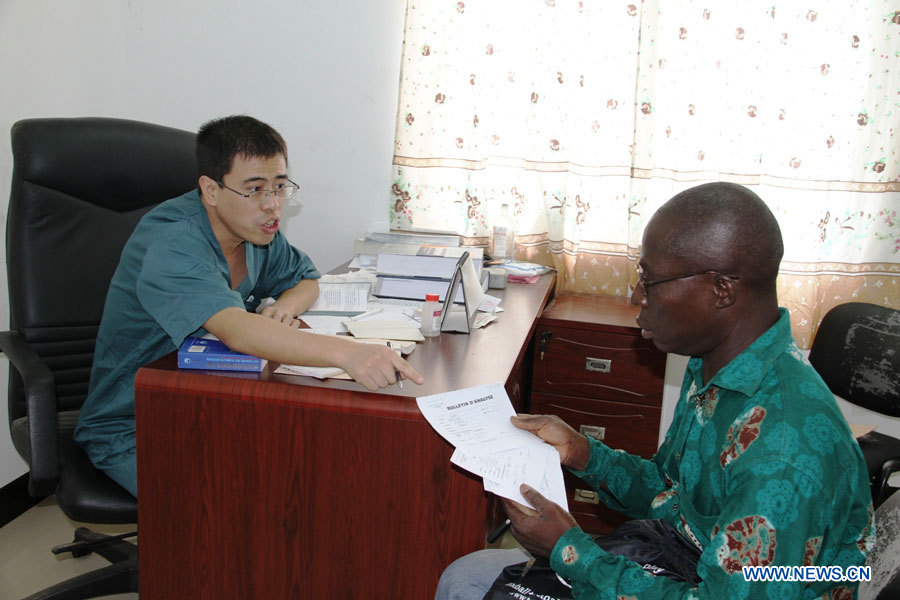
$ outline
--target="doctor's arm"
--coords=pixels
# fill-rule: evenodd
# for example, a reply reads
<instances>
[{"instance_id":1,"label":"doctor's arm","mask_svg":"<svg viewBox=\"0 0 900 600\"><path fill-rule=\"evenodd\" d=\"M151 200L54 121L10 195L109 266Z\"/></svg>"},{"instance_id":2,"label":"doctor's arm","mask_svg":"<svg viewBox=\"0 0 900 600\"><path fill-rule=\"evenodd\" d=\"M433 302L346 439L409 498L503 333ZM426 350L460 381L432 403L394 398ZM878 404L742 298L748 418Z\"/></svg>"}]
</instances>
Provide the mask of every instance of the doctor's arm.
<instances>
[{"instance_id":1,"label":"doctor's arm","mask_svg":"<svg viewBox=\"0 0 900 600\"><path fill-rule=\"evenodd\" d=\"M297 330L262 315L249 313L238 307L231 307L218 311L203 324L204 328L217 337L231 349L281 363L314 366L334 366L342 368L354 379L372 391L396 383L399 376L420 384L425 380L403 358L386 346L359 343L334 336L322 336Z\"/></svg>"},{"instance_id":2,"label":"doctor's arm","mask_svg":"<svg viewBox=\"0 0 900 600\"><path fill-rule=\"evenodd\" d=\"M260 315L281 323L297 328L300 323L297 316L307 310L317 299L319 292L318 279L303 279L296 285L280 294L275 302L260 311Z\"/></svg>"}]
</instances>

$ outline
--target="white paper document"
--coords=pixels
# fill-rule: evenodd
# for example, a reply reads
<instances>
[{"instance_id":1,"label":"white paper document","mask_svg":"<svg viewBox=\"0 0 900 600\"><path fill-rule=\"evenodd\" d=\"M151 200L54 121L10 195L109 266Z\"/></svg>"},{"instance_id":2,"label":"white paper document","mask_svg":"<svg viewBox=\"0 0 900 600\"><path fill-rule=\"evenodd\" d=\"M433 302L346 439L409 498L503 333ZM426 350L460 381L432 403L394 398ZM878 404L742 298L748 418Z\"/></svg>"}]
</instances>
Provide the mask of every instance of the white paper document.
<instances>
[{"instance_id":1,"label":"white paper document","mask_svg":"<svg viewBox=\"0 0 900 600\"><path fill-rule=\"evenodd\" d=\"M304 315L326 314L339 315L357 314L365 311L370 284L366 283L319 283L319 295L314 303Z\"/></svg>"},{"instance_id":2,"label":"white paper document","mask_svg":"<svg viewBox=\"0 0 900 600\"><path fill-rule=\"evenodd\" d=\"M488 313L480 312L476 314L473 324L473 328L477 329L484 327L498 318L494 313Z\"/></svg>"},{"instance_id":3,"label":"white paper document","mask_svg":"<svg viewBox=\"0 0 900 600\"><path fill-rule=\"evenodd\" d=\"M494 383L416 399L421 413L435 430L456 448L451 461L461 467L483 477L485 490L530 506L518 490L522 483L527 483L549 499L568 510L567 500L559 454L554 448L530 432L516 428L508 419L516 414L502 384Z\"/></svg>"}]
</instances>

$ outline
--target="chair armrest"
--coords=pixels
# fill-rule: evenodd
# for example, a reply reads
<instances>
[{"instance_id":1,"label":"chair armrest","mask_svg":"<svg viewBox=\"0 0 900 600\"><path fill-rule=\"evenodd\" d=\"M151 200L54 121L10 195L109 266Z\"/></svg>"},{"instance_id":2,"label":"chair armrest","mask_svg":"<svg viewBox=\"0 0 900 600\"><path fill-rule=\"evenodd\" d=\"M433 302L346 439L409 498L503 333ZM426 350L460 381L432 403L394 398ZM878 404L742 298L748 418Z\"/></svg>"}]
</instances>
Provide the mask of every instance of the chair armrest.
<instances>
[{"instance_id":1,"label":"chair armrest","mask_svg":"<svg viewBox=\"0 0 900 600\"><path fill-rule=\"evenodd\" d=\"M33 496L43 496L51 494L55 491L59 474L58 430L57 413L58 408L53 374L21 334L17 331L0 332L0 348L7 356L12 367L18 371L24 383L28 421L31 462L29 480L29 493Z\"/></svg>"},{"instance_id":2,"label":"chair armrest","mask_svg":"<svg viewBox=\"0 0 900 600\"><path fill-rule=\"evenodd\" d=\"M877 496L874 500L874 507L876 508L888 498L891 494L892 490L889 484L890 477L896 472L900 471L900 458L892 458L885 461L882 465L877 477L877 485L876 490Z\"/></svg>"}]
</instances>

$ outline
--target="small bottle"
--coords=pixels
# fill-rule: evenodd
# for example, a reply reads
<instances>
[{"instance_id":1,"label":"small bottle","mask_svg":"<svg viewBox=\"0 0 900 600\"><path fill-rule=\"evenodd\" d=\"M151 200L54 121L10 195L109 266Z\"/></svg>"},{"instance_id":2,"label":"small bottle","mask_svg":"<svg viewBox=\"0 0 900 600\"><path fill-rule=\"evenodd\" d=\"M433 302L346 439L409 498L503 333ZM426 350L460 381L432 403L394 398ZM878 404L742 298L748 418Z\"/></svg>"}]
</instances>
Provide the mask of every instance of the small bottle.
<instances>
[{"instance_id":1,"label":"small bottle","mask_svg":"<svg viewBox=\"0 0 900 600\"><path fill-rule=\"evenodd\" d=\"M509 206L506 202L501 205L501 213L494 225L492 232L492 258L497 259L515 259L515 239L514 222L509 210Z\"/></svg>"},{"instance_id":2,"label":"small bottle","mask_svg":"<svg viewBox=\"0 0 900 600\"><path fill-rule=\"evenodd\" d=\"M421 333L426 337L431 337L439 335L441 331L441 307L438 294L426 294L425 302L421 305Z\"/></svg>"}]
</instances>

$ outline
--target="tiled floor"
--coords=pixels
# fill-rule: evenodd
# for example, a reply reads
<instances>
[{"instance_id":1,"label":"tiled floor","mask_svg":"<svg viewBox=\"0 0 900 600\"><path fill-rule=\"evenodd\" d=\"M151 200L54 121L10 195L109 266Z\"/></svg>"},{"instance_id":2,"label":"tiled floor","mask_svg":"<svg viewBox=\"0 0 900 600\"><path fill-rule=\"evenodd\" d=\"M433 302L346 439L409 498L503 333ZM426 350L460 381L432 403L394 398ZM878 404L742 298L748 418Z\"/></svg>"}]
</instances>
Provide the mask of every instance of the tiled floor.
<instances>
[{"instance_id":1,"label":"tiled floor","mask_svg":"<svg viewBox=\"0 0 900 600\"><path fill-rule=\"evenodd\" d=\"M70 542L75 528L84 524L71 521L61 511L51 497L49 497L0 529L0 600L17 600L56 583L77 575L108 565L106 560L93 554L79 558L73 558L71 554L53 555L50 550L54 546ZM115 534L136 530L134 525L116 525L98 526L90 524L92 530ZM139 594L124 594L105 597L111 600L136 600Z\"/></svg>"}]
</instances>

